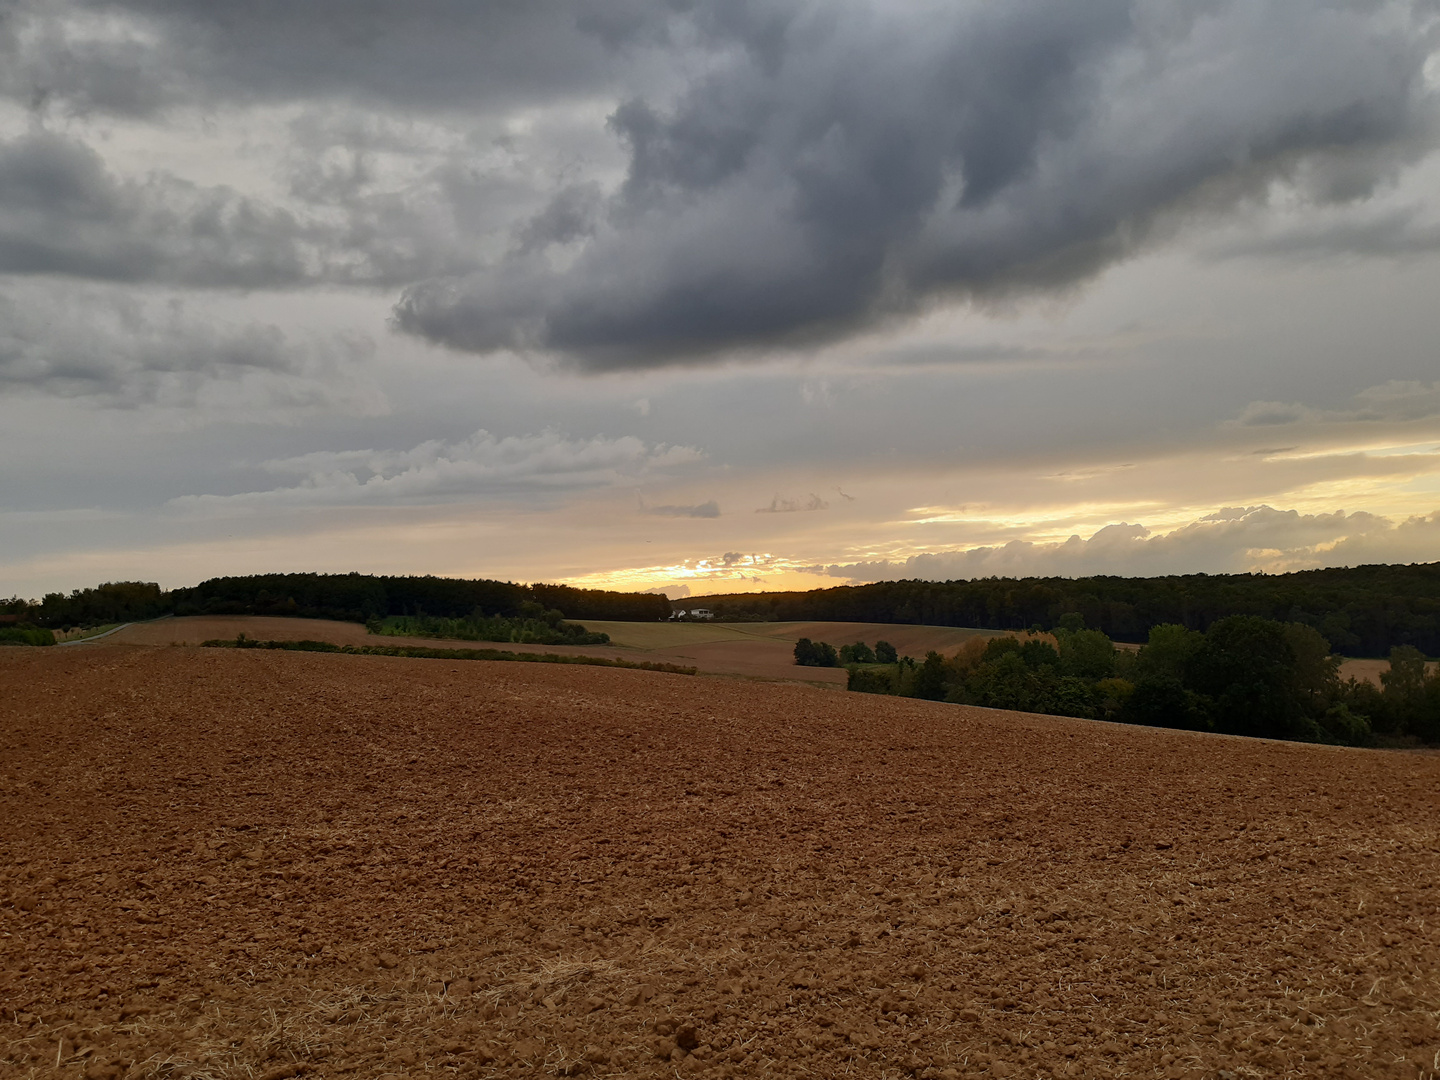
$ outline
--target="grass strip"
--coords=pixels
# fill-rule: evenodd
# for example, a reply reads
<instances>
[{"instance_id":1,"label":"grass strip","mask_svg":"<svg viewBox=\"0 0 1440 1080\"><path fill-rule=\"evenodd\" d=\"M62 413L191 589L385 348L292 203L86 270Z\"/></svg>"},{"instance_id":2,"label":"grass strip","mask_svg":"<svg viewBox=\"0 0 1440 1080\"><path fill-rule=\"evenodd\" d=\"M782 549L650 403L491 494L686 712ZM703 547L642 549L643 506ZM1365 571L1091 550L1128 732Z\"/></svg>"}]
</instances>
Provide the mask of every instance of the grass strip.
<instances>
[{"instance_id":1,"label":"grass strip","mask_svg":"<svg viewBox=\"0 0 1440 1080\"><path fill-rule=\"evenodd\" d=\"M364 645L339 645L329 642L313 640L255 640L242 633L234 639L212 639L202 642L202 647L221 648L262 649L453 660L475 660L532 663L569 664L655 671L696 676L698 668L667 663L548 653L526 653L494 649L448 649L417 647Z\"/></svg>"}]
</instances>

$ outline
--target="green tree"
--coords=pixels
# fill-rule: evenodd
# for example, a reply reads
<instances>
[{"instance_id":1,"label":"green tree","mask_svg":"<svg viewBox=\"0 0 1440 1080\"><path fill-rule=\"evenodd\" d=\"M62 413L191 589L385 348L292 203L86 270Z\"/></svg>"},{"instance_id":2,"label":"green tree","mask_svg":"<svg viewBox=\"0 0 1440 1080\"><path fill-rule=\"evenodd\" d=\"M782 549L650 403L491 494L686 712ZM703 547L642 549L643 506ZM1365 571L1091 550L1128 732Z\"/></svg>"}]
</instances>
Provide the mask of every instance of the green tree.
<instances>
[{"instance_id":1,"label":"green tree","mask_svg":"<svg viewBox=\"0 0 1440 1080\"><path fill-rule=\"evenodd\" d=\"M1109 637L1099 630L1081 630L1056 636L1059 642L1060 671L1065 675L1095 681L1110 677L1115 671L1115 648Z\"/></svg>"},{"instance_id":2,"label":"green tree","mask_svg":"<svg viewBox=\"0 0 1440 1080\"><path fill-rule=\"evenodd\" d=\"M1313 714L1320 715L1334 702L1339 690L1339 676L1340 658L1332 653L1329 640L1311 626L1298 623L1288 623L1284 631L1285 639L1294 655L1294 688L1302 695Z\"/></svg>"},{"instance_id":3,"label":"green tree","mask_svg":"<svg viewBox=\"0 0 1440 1080\"><path fill-rule=\"evenodd\" d=\"M1392 648L1389 659L1389 669L1379 675L1385 694L1393 695L1400 701L1414 700L1423 694L1426 671L1426 657L1417 649L1409 645Z\"/></svg>"},{"instance_id":4,"label":"green tree","mask_svg":"<svg viewBox=\"0 0 1440 1080\"><path fill-rule=\"evenodd\" d=\"M1006 635L989 639L986 643L982 658L982 662L988 662L999 658L1009 653L1020 653L1022 647L1020 642L1015 637Z\"/></svg>"},{"instance_id":5,"label":"green tree","mask_svg":"<svg viewBox=\"0 0 1440 1080\"><path fill-rule=\"evenodd\" d=\"M1049 642L1041 640L1030 640L1020 644L1019 655L1026 667L1036 671L1045 666L1057 671L1061 668L1061 655Z\"/></svg>"},{"instance_id":6,"label":"green tree","mask_svg":"<svg viewBox=\"0 0 1440 1080\"><path fill-rule=\"evenodd\" d=\"M1206 633L1202 644L1190 661L1188 683L1215 703L1216 728L1226 733L1278 738L1292 737L1305 732L1301 704L1295 686L1295 656L1286 638L1284 625L1272 620L1242 615L1218 620Z\"/></svg>"},{"instance_id":7,"label":"green tree","mask_svg":"<svg viewBox=\"0 0 1440 1080\"><path fill-rule=\"evenodd\" d=\"M875 659L877 663L894 664L898 662L898 655L895 646L884 640L876 642L874 651Z\"/></svg>"},{"instance_id":8,"label":"green tree","mask_svg":"<svg viewBox=\"0 0 1440 1080\"><path fill-rule=\"evenodd\" d=\"M839 660L842 665L875 663L875 654L864 641L850 645L842 646L839 651Z\"/></svg>"},{"instance_id":9,"label":"green tree","mask_svg":"<svg viewBox=\"0 0 1440 1080\"><path fill-rule=\"evenodd\" d=\"M961 685L952 689L949 700L992 708L1037 712L1048 711L1047 685L1059 681L1053 668L1032 669L1025 664L1019 648L997 650L998 655L981 663Z\"/></svg>"},{"instance_id":10,"label":"green tree","mask_svg":"<svg viewBox=\"0 0 1440 1080\"><path fill-rule=\"evenodd\" d=\"M1184 680L1193 658L1203 642L1203 636L1177 624L1161 624L1150 628L1147 644L1141 649L1136 661L1136 673L1139 678L1166 678L1179 682Z\"/></svg>"},{"instance_id":11,"label":"green tree","mask_svg":"<svg viewBox=\"0 0 1440 1080\"><path fill-rule=\"evenodd\" d=\"M824 642L813 642L808 638L800 638L794 648L795 664L802 666L825 667L840 667L838 655L834 647Z\"/></svg>"},{"instance_id":12,"label":"green tree","mask_svg":"<svg viewBox=\"0 0 1440 1080\"><path fill-rule=\"evenodd\" d=\"M1440 742L1440 670L1436 670L1425 678L1423 694L1411 732L1430 743Z\"/></svg>"},{"instance_id":13,"label":"green tree","mask_svg":"<svg viewBox=\"0 0 1440 1080\"><path fill-rule=\"evenodd\" d=\"M913 686L913 696L929 700L945 700L947 690L945 680L946 672L944 658L937 651L930 651L923 662L916 671Z\"/></svg>"},{"instance_id":14,"label":"green tree","mask_svg":"<svg viewBox=\"0 0 1440 1080\"><path fill-rule=\"evenodd\" d=\"M1393 648L1390 655L1389 669L1380 675L1386 709L1394 734L1420 735L1425 726L1426 672L1426 658L1417 648L1406 645Z\"/></svg>"}]
</instances>

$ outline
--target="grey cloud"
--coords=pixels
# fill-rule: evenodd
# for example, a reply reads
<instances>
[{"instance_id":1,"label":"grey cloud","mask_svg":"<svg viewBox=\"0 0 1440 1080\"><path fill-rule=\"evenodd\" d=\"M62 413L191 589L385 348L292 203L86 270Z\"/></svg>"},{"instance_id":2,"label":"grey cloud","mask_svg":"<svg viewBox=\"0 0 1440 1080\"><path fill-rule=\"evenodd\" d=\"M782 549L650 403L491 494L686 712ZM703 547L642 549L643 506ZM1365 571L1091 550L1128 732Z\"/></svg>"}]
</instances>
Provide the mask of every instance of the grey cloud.
<instances>
[{"instance_id":1,"label":"grey cloud","mask_svg":"<svg viewBox=\"0 0 1440 1080\"><path fill-rule=\"evenodd\" d=\"M856 582L898 579L949 580L997 576L1076 576L1098 574L1133 576L1204 572L1282 571L1325 565L1345 565L1349 552L1376 554L1388 549L1419 551L1418 536L1434 537L1435 532L1407 522L1399 527L1385 518L1364 512L1309 515L1260 506L1221 510L1168 533L1156 535L1142 525L1124 523L1107 526L1086 539L1076 535L1061 543L1047 544L1020 541L957 552L920 554L899 562L887 560L825 566L823 573ZM1381 561L1399 561L1394 551Z\"/></svg>"},{"instance_id":2,"label":"grey cloud","mask_svg":"<svg viewBox=\"0 0 1440 1080\"><path fill-rule=\"evenodd\" d=\"M373 342L361 334L332 337L288 335L273 325L257 322L230 324L190 312L180 301L146 303L133 295L97 288L63 290L19 287L0 293L0 388L31 391L119 406L217 404L217 397L229 398L228 404L321 405L369 414L383 409L383 400L351 381L350 368L373 351Z\"/></svg>"},{"instance_id":3,"label":"grey cloud","mask_svg":"<svg viewBox=\"0 0 1440 1080\"><path fill-rule=\"evenodd\" d=\"M601 8L575 0L536 4L425 0L401 7L365 1L21 0L0 21L0 90L38 109L130 113L163 123L170 105L300 104L290 171L296 211L158 174L139 182L114 176L91 147L41 131L0 146L0 271L250 289L322 282L404 288L393 314L396 327L463 350L552 352L588 369L635 368L832 339L916 312L937 299L1066 286L1137 248L1158 216L1187 205L1225 206L1283 176L1314 201L1359 199L1434 131L1422 68L1433 38L1420 0L1304 8L1280 0L1069 4L1056 0L951 5L630 0ZM606 193L592 150L606 132L547 131L539 156L507 170L488 160L498 118L610 102L609 140L628 162L623 181ZM316 130L316 115L389 117L397 131L419 119L449 133L449 148L389 148L408 165L388 174L370 169L384 132ZM920 364L1022 357L1004 349L895 358ZM1403 221L1375 223L1382 247L1418 234Z\"/></svg>"},{"instance_id":4,"label":"grey cloud","mask_svg":"<svg viewBox=\"0 0 1440 1080\"><path fill-rule=\"evenodd\" d=\"M812 493L805 500L780 497L776 495L768 506L757 508L755 513L784 513L820 511L828 509L829 504L818 496Z\"/></svg>"},{"instance_id":5,"label":"grey cloud","mask_svg":"<svg viewBox=\"0 0 1440 1080\"><path fill-rule=\"evenodd\" d=\"M192 286L278 286L307 279L305 232L290 214L258 204L227 188L204 188L158 174L140 182L122 180L109 172L97 152L80 143L45 131L35 131L0 145L0 274L58 274L116 281L155 281Z\"/></svg>"},{"instance_id":6,"label":"grey cloud","mask_svg":"<svg viewBox=\"0 0 1440 1080\"><path fill-rule=\"evenodd\" d=\"M1253 256L1286 259L1301 257L1319 258L1349 255L1399 257L1422 255L1440 251L1440 227L1423 219L1416 209L1401 209L1376 215L1347 216L1340 219L1310 222L1269 234L1254 235L1219 246L1214 253L1220 257Z\"/></svg>"},{"instance_id":7,"label":"grey cloud","mask_svg":"<svg viewBox=\"0 0 1440 1080\"><path fill-rule=\"evenodd\" d=\"M1240 425L1261 427L1293 424L1306 418L1312 411L1297 403L1269 402L1251 402L1242 412L1238 420Z\"/></svg>"},{"instance_id":8,"label":"grey cloud","mask_svg":"<svg viewBox=\"0 0 1440 1080\"><path fill-rule=\"evenodd\" d=\"M611 127L629 149L629 171L601 227L563 268L519 255L474 273L415 284L395 308L399 327L464 350L550 350L592 369L643 367L738 350L825 340L919 309L933 298L1047 288L1079 281L1140 245L1158 215L1185 204L1220 208L1331 155L1354 161L1430 138L1433 105L1422 71L1434 38L1423 3L1309 6L1275 1L1134 4L1117 0L1082 5L1046 0L1000 5L782 5L756 1L727 21L720 5L698 5L691 19L708 33L714 57L672 103L629 99L612 114ZM1349 198L1366 185L1354 180L1306 186L1310 198Z\"/></svg>"},{"instance_id":9,"label":"grey cloud","mask_svg":"<svg viewBox=\"0 0 1440 1080\"><path fill-rule=\"evenodd\" d=\"M95 20L75 21L76 6L42 0L13 0L0 14L0 95L8 95L42 112L54 102L69 112L86 113L96 109L123 115L150 114L178 96L179 88L172 83L170 67L157 63L154 48L134 26L115 34L116 26L103 27Z\"/></svg>"},{"instance_id":10,"label":"grey cloud","mask_svg":"<svg viewBox=\"0 0 1440 1080\"><path fill-rule=\"evenodd\" d=\"M1253 402L1247 405L1235 422L1238 426L1284 426L1304 423L1319 424L1405 422L1426 420L1440 416L1440 382L1427 383L1411 380L1393 380L1364 390L1357 394L1348 408L1322 409L1295 402Z\"/></svg>"},{"instance_id":11,"label":"grey cloud","mask_svg":"<svg viewBox=\"0 0 1440 1080\"><path fill-rule=\"evenodd\" d=\"M543 250L552 245L563 245L587 238L595 232L602 200L602 191L598 184L590 182L567 186L557 193L542 211L531 219L519 232L519 252L526 253Z\"/></svg>"},{"instance_id":12,"label":"grey cloud","mask_svg":"<svg viewBox=\"0 0 1440 1080\"><path fill-rule=\"evenodd\" d=\"M476 3L469 0L414 0L401 6L369 0L316 0L294 5L263 0L20 0L11 6L0 42L0 88L23 100L40 90L69 111L144 115L175 104L288 101L300 98L342 98L407 107L452 108L496 107L546 97L583 94L612 79L619 65L635 62L633 48L666 41L667 4L627 3L628 17L596 14L581 0L534 3Z\"/></svg>"},{"instance_id":13,"label":"grey cloud","mask_svg":"<svg viewBox=\"0 0 1440 1080\"><path fill-rule=\"evenodd\" d=\"M694 505L670 505L648 506L642 509L643 513L660 516L671 517L706 518L719 518L721 514L718 504L714 499L703 503Z\"/></svg>"},{"instance_id":14,"label":"grey cloud","mask_svg":"<svg viewBox=\"0 0 1440 1080\"><path fill-rule=\"evenodd\" d=\"M477 265L476 250L500 244L510 225L494 211L533 204L534 194L516 191L514 179L474 175L452 155L440 157L419 179L398 192L370 182L363 163L364 133L348 132L354 159L343 175L310 156L295 166L291 193L304 203L305 217L222 186L202 186L156 171L140 181L117 177L92 147L52 132L36 130L0 145L0 273L63 276L116 282L157 283L195 288L293 288L318 284L397 285L427 274L463 272ZM521 233L522 248L539 249L581 237L586 187L564 189ZM325 150L324 132L312 122L295 134Z\"/></svg>"},{"instance_id":15,"label":"grey cloud","mask_svg":"<svg viewBox=\"0 0 1440 1080\"><path fill-rule=\"evenodd\" d=\"M222 496L186 496L170 501L173 507L192 510L249 510L257 508L435 503L486 493L520 496L612 486L645 475L654 475L698 461L702 455L692 447L647 444L633 436L573 439L554 431L502 438L482 430L454 444L432 439L407 450L319 451L264 463L263 469L276 475L298 477L300 482L267 490Z\"/></svg>"},{"instance_id":16,"label":"grey cloud","mask_svg":"<svg viewBox=\"0 0 1440 1080\"><path fill-rule=\"evenodd\" d=\"M1075 358L1076 350L1064 351L1034 347L996 344L992 345L924 344L892 348L867 358L868 363L899 367L939 367L956 365L1001 363L1010 364L1027 361L1060 360Z\"/></svg>"}]
</instances>

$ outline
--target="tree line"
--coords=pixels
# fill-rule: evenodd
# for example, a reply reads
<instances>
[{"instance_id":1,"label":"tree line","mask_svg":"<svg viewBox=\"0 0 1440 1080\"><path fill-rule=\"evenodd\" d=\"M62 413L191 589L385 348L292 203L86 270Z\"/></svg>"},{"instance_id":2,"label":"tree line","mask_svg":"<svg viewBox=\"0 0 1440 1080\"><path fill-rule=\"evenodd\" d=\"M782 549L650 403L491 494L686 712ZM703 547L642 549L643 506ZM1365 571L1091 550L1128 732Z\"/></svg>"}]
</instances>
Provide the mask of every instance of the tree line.
<instances>
[{"instance_id":1,"label":"tree line","mask_svg":"<svg viewBox=\"0 0 1440 1080\"><path fill-rule=\"evenodd\" d=\"M268 615L364 622L398 616L424 616L464 620L477 611L514 620L532 617L535 610L563 612L562 618L627 621L651 621L669 618L670 602L664 595L615 592L546 584L527 585L493 580L411 576L300 573L216 577L193 587L164 591L156 583L114 582L66 593L49 593L38 601L15 598L0 602L0 613L29 626L58 629L155 618L164 615Z\"/></svg>"},{"instance_id":2,"label":"tree line","mask_svg":"<svg viewBox=\"0 0 1440 1080\"><path fill-rule=\"evenodd\" d=\"M563 613L556 609L546 610L536 602L526 600L517 616L488 615L478 607L468 617L457 619L420 615L370 619L365 623L370 633L386 636L558 645L603 645L611 642L608 633L588 631L582 624L564 621Z\"/></svg>"},{"instance_id":3,"label":"tree line","mask_svg":"<svg viewBox=\"0 0 1440 1080\"><path fill-rule=\"evenodd\" d=\"M891 664L899 662L896 648L888 642L882 640L877 642L873 649L864 641L842 646L838 649L825 642L814 642L803 636L796 643L793 652L796 665L820 667L839 667L857 664L870 664L874 663Z\"/></svg>"},{"instance_id":4,"label":"tree line","mask_svg":"<svg viewBox=\"0 0 1440 1080\"><path fill-rule=\"evenodd\" d=\"M1238 614L1309 626L1321 634L1335 652L1356 657L1386 657L1395 646L1411 646L1428 655L1440 654L1440 563L1308 570L1284 574L1175 575L1158 577L998 578L939 582L907 580L797 592L734 594L702 598L721 621L843 621L937 625L1005 630L1054 630L1065 615L1081 615L1086 625L1120 642L1144 643L1153 627L1172 624L1202 633L1221 620Z\"/></svg>"},{"instance_id":5,"label":"tree line","mask_svg":"<svg viewBox=\"0 0 1440 1080\"><path fill-rule=\"evenodd\" d=\"M1440 671L1428 671L1425 656L1412 646L1395 646L1379 687L1360 679L1340 679L1340 660L1322 634L1311 626L1237 614L1215 621L1203 633L1178 624L1156 625L1139 651L1119 650L1104 632L1085 628L1079 615L1072 615L1051 632L970 639L949 657L931 651L921 663L905 657L889 665L854 663L848 669L848 689L1005 709L1219 733L1360 746L1440 742Z\"/></svg>"}]
</instances>

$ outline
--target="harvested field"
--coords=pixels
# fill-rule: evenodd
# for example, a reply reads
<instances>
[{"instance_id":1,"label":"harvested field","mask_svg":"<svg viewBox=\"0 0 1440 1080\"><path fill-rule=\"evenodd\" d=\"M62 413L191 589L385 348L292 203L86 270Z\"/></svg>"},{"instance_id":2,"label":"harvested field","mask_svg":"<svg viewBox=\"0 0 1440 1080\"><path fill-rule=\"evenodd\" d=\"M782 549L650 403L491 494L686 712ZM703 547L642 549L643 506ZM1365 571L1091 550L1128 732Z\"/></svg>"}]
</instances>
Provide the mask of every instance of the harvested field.
<instances>
[{"instance_id":1,"label":"harvested field","mask_svg":"<svg viewBox=\"0 0 1440 1080\"><path fill-rule=\"evenodd\" d=\"M698 667L702 672L845 686L846 672L840 669L802 668L794 664L793 645L802 635L838 645L862 641L890 640L901 653L923 657L928 649L951 652L971 636L995 632L943 627L834 622L824 623L652 623L587 621L584 626L611 635L613 646L571 646L507 644L492 646L513 650L645 660ZM191 616L130 625L112 637L114 642L133 644L197 644L208 639L231 638L242 632L257 640L321 640L340 645L401 645L410 643L439 648L480 648L492 643L370 635L361 624L334 621L254 616Z\"/></svg>"},{"instance_id":2,"label":"harvested field","mask_svg":"<svg viewBox=\"0 0 1440 1080\"><path fill-rule=\"evenodd\" d=\"M1383 685L1380 676L1389 670L1390 664L1388 659L1346 658L1341 663L1339 673L1342 680L1353 678L1379 686ZM1426 665L1427 672L1432 673L1436 670L1437 664L1432 662Z\"/></svg>"},{"instance_id":3,"label":"harvested field","mask_svg":"<svg viewBox=\"0 0 1440 1080\"><path fill-rule=\"evenodd\" d=\"M1440 1049L1439 757L1243 740L840 693L810 687L628 671L296 653L98 645L0 651L6 702L0 728L0 1073L16 1077L854 1076L1431 1077Z\"/></svg>"},{"instance_id":4,"label":"harvested field","mask_svg":"<svg viewBox=\"0 0 1440 1080\"><path fill-rule=\"evenodd\" d=\"M309 639L344 645L416 646L457 649L502 648L512 651L551 652L569 655L590 655L635 659L633 651L607 647L584 647L481 642L466 640L396 637L370 634L362 624L341 621L257 616L189 616L133 624L108 639L107 643L142 645L197 645L209 639L232 639L242 632L254 640L295 641ZM85 648L89 646L77 645L71 648Z\"/></svg>"},{"instance_id":5,"label":"harvested field","mask_svg":"<svg viewBox=\"0 0 1440 1080\"><path fill-rule=\"evenodd\" d=\"M994 636L998 631L923 625L844 622L642 623L628 622L586 621L586 627L609 634L615 643L650 649L676 648L694 645L751 640L784 645L787 653L802 636L825 641L837 646L863 640L872 645L879 640L889 640L902 654L911 654L921 658L929 649L950 653L975 635Z\"/></svg>"}]
</instances>

